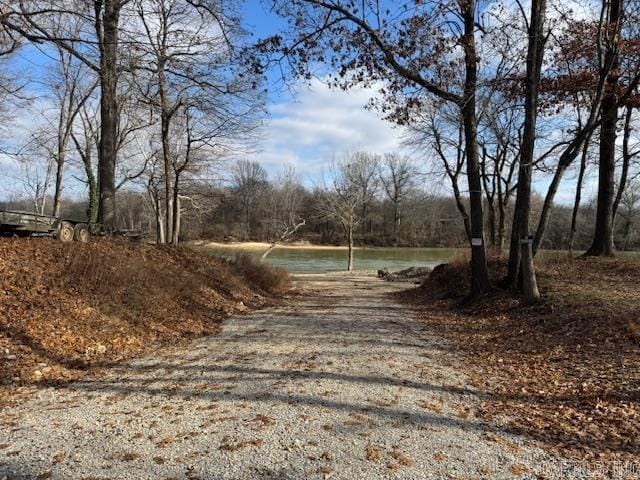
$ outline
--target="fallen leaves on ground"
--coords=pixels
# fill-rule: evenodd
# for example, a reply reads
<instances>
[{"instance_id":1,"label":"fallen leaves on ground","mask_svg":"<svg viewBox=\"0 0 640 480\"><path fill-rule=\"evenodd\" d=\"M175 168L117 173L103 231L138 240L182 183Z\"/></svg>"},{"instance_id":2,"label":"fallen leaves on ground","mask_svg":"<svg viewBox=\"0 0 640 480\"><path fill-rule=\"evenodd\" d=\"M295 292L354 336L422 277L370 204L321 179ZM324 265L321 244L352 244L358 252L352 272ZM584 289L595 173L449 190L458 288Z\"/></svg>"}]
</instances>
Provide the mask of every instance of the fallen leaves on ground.
<instances>
[{"instance_id":1,"label":"fallen leaves on ground","mask_svg":"<svg viewBox=\"0 0 640 480\"><path fill-rule=\"evenodd\" d=\"M16 239L0 238L0 377L4 384L0 389L0 401L7 398L18 386L30 383L67 381L83 375L88 367L108 365L164 345L174 345L181 340L219 332L219 322L231 313L243 312L249 307L264 305L266 301L262 287L252 283L259 271L260 266L253 266L248 276L246 262L240 267L210 255L185 248L164 248L118 239L98 238L87 244L75 242L66 244L50 239Z\"/></svg>"},{"instance_id":2,"label":"fallen leaves on ground","mask_svg":"<svg viewBox=\"0 0 640 480\"><path fill-rule=\"evenodd\" d=\"M376 461L380 460L381 456L381 451L377 448L372 446L368 446L366 449L366 459L372 461Z\"/></svg>"},{"instance_id":3,"label":"fallen leaves on ground","mask_svg":"<svg viewBox=\"0 0 640 480\"><path fill-rule=\"evenodd\" d=\"M471 305L460 303L468 273L467 266L460 263L437 268L422 287L399 296L404 300L413 304L429 330L449 341L455 350L464 352L463 363L473 386L480 393L483 404L478 414L489 420L507 417L511 432L527 435L573 458L603 462L637 460L640 443L640 354L636 327L640 313L640 263L626 260L589 258L571 259L558 257L538 263L538 279L543 298L539 304L525 305L509 292L495 291ZM494 285L504 272L504 262L490 261ZM468 412L461 410L459 417L466 418Z\"/></svg>"},{"instance_id":4,"label":"fallen leaves on ground","mask_svg":"<svg viewBox=\"0 0 640 480\"><path fill-rule=\"evenodd\" d=\"M258 438L239 441L234 440L232 437L226 436L222 438L222 442L219 448L220 450L229 451L234 451L242 449L246 447L251 446L259 447L263 444L263 440Z\"/></svg>"}]
</instances>

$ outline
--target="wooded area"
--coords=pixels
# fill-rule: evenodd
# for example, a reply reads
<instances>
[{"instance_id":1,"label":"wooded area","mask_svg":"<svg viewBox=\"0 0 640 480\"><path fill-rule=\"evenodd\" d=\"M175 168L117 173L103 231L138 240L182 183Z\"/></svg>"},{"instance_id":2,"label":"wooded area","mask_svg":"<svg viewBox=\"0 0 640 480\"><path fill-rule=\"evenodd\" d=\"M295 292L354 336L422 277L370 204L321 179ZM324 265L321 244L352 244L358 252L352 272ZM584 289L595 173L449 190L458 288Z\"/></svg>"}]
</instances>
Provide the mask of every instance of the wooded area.
<instances>
[{"instance_id":1,"label":"wooded area","mask_svg":"<svg viewBox=\"0 0 640 480\"><path fill-rule=\"evenodd\" d=\"M2 61L8 67L22 49L36 49L57 60L39 81L56 114L22 146L5 140L5 154L19 161L29 198L3 198L3 205L13 208L31 202L31 209L58 214L86 209L89 220L109 232L127 226L152 231L158 243L176 244L183 239L203 237L277 241L304 221L295 234L318 242L378 245L470 245L474 296L490 289L486 252L509 248L509 267L503 285L517 287L530 299L538 298L533 258L540 248L585 249L587 255L607 256L638 245L637 218L639 191L637 117L640 70L638 1L606 0L571 4L535 0L530 4L461 0L455 3L431 1L398 5L350 0L272 0L267 6L286 23L280 33L256 39L243 26L240 3L195 0L5 1L0 2ZM412 153L345 152L326 167L324 176L309 187L289 168L271 180L259 162L245 159L258 143L269 86L266 75L275 70L286 81L319 75L336 88L368 87L378 91L368 107L406 130L405 144ZM30 106L25 82L6 73L2 78L3 111ZM68 163L82 164L88 200L63 199ZM584 200L585 180L597 171L597 196ZM444 179L449 187L434 192L432 186ZM569 175L577 175L570 192L565 191ZM2 121L10 129L11 118Z\"/></svg>"},{"instance_id":2,"label":"wooded area","mask_svg":"<svg viewBox=\"0 0 640 480\"><path fill-rule=\"evenodd\" d=\"M121 478L317 479L460 478L637 479L640 472L640 253L640 212L640 0L0 0L0 237L0 292L0 479Z\"/></svg>"}]
</instances>

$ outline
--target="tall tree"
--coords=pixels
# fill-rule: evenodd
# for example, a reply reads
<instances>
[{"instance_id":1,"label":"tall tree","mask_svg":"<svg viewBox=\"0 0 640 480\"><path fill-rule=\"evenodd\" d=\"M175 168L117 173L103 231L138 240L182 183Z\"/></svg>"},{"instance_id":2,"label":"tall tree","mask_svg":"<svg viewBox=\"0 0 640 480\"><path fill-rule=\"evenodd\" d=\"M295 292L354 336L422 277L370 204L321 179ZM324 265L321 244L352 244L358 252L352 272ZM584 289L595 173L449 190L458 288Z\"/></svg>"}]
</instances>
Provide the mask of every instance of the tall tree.
<instances>
[{"instance_id":1,"label":"tall tree","mask_svg":"<svg viewBox=\"0 0 640 480\"><path fill-rule=\"evenodd\" d=\"M362 201L362 190L358 180L358 167L352 154L341 161L331 165L328 182L324 189L321 202L317 206L319 216L334 220L343 228L347 241L348 248L347 271L352 271L354 267L354 232L362 220L360 216L360 209Z\"/></svg>"},{"instance_id":2,"label":"tall tree","mask_svg":"<svg viewBox=\"0 0 640 480\"><path fill-rule=\"evenodd\" d=\"M187 0L133 0L144 35L133 46L139 64L136 69L141 97L157 113L161 156L164 170L165 230L168 243L177 244L179 235L179 193L181 176L194 166L192 156L206 147L219 150L230 146L232 137L238 146L255 127L254 114L260 104L255 94L258 80L237 61L230 42L242 34L238 20L225 16L222 6L209 3L200 11L194 9L194 3ZM176 149L176 141L185 148L181 152ZM210 151L210 159L217 156Z\"/></svg>"},{"instance_id":3,"label":"tall tree","mask_svg":"<svg viewBox=\"0 0 640 480\"><path fill-rule=\"evenodd\" d=\"M460 109L463 120L466 157L466 172L469 185L471 240L471 296L478 296L490 289L483 232L484 224L481 180L477 136L476 95L478 80L478 53L476 49L476 27L480 24L477 0L459 0L451 4L434 1L415 2L404 8L378 2L360 2L352 0L274 0L274 11L290 21L290 38L274 37L259 43L262 49L291 59L296 73L307 76L318 60L331 64L340 74L335 83L347 89L359 83L369 85L381 79L385 84L388 117L399 123L408 122L407 107L416 101L415 93L433 95L454 104ZM459 74L464 79L461 86L454 81Z\"/></svg>"},{"instance_id":4,"label":"tall tree","mask_svg":"<svg viewBox=\"0 0 640 480\"><path fill-rule=\"evenodd\" d=\"M387 198L391 201L393 209L393 245L398 247L399 241L402 212L402 206L411 189L416 182L417 171L410 158L408 157L390 153L385 155L382 161L380 178L384 188Z\"/></svg>"},{"instance_id":5,"label":"tall tree","mask_svg":"<svg viewBox=\"0 0 640 480\"><path fill-rule=\"evenodd\" d=\"M380 159L377 155L364 152L357 152L352 155L351 168L356 181L361 191L362 202L360 214L361 220L361 235L363 242L367 234L367 227L371 228L371 222L367 225L372 204L379 190L379 171Z\"/></svg>"},{"instance_id":6,"label":"tall tree","mask_svg":"<svg viewBox=\"0 0 640 480\"><path fill-rule=\"evenodd\" d=\"M98 168L100 199L99 220L107 230L115 230L116 184L115 184L119 119L118 100L118 81L120 77L122 63L119 54L120 15L122 10L131 0L96 0L88 2L56 0L15 1L5 0L0 3L2 10L0 20L5 27L20 34L29 40L37 43L50 42L73 55L99 75L101 96L100 101L100 143Z\"/></svg>"},{"instance_id":7,"label":"tall tree","mask_svg":"<svg viewBox=\"0 0 640 480\"><path fill-rule=\"evenodd\" d=\"M565 141L558 143L562 147L554 174L547 192L536 231L534 246L534 254L543 241L555 197L564 174L584 149L597 127L612 121L613 106L612 101L616 97L618 106L626 103L635 95L640 77L640 63L637 52L640 36L637 30L638 9L626 12L627 22L622 17L612 21L611 15L617 16L614 0L602 0L599 20L571 21L556 43L556 51L552 63L551 73L543 78L542 85L547 109L553 111L558 108L558 104L573 105L576 110L576 126L569 129L571 136ZM605 147L616 131L606 127L600 130L601 141L600 150L604 149L604 163L599 171L603 181L599 183L603 188L600 215L601 233L607 229L611 201L604 198L612 196L609 192L609 172L612 166L609 150ZM604 99L608 96L608 114L604 113ZM598 243L607 237L599 234ZM602 252L608 248L603 244ZM603 134L605 141L602 145ZM610 174L615 175L614 169Z\"/></svg>"},{"instance_id":8,"label":"tall tree","mask_svg":"<svg viewBox=\"0 0 640 480\"><path fill-rule=\"evenodd\" d=\"M519 159L518 180L510 249L510 264L518 263L521 277L521 290L526 300L531 301L539 299L540 295L538 290L533 260L532 242L529 236L529 221L531 209L531 189L538 110L538 91L544 54L545 42L544 24L546 13L546 0L532 0L531 7L531 13L528 23L528 45L525 84L525 100L523 136ZM518 256L517 260L511 258ZM516 279L516 274L511 278Z\"/></svg>"},{"instance_id":9,"label":"tall tree","mask_svg":"<svg viewBox=\"0 0 640 480\"><path fill-rule=\"evenodd\" d=\"M600 149L598 175L597 213L593 241L586 254L596 256L610 256L614 255L613 236L613 205L615 194L615 168L617 129L619 100L618 84L620 72L619 47L620 35L624 13L623 0L611 0L605 3L607 12L605 64L612 65L606 76L605 88L602 103L600 134Z\"/></svg>"},{"instance_id":10,"label":"tall tree","mask_svg":"<svg viewBox=\"0 0 640 480\"><path fill-rule=\"evenodd\" d=\"M255 231L255 225L256 211L259 200L268 189L268 182L266 170L256 161L242 159L235 162L231 167L232 187L235 197L239 200L244 227L246 239L251 240Z\"/></svg>"}]
</instances>

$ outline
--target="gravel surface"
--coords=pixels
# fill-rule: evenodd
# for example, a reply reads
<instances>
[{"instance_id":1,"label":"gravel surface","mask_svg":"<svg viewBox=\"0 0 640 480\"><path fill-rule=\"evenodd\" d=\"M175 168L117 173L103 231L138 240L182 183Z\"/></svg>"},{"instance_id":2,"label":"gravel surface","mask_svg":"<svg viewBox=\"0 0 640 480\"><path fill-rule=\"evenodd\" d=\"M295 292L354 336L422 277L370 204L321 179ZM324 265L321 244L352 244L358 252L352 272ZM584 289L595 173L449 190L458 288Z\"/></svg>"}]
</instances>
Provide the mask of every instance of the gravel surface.
<instances>
[{"instance_id":1,"label":"gravel surface","mask_svg":"<svg viewBox=\"0 0 640 480\"><path fill-rule=\"evenodd\" d=\"M431 337L403 306L392 303L384 293L409 287L377 280L371 275L298 275L297 284L306 294L292 297L287 305L227 319L221 334L138 359L94 379L87 379L59 388L41 388L27 403L0 412L0 478L107 479L361 479L538 478L544 468L546 478L568 478L567 473L554 475L545 463L553 460L530 443L487 426L474 416L478 394L455 367L455 356L442 341Z\"/></svg>"}]
</instances>

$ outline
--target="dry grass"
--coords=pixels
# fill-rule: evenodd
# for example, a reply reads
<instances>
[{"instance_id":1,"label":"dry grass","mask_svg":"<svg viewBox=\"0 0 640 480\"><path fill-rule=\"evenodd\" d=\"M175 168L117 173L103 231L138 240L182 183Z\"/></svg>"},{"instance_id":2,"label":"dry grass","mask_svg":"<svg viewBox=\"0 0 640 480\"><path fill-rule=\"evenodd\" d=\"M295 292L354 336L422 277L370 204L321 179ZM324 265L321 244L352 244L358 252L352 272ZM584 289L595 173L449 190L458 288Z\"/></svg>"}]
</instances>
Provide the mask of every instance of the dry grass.
<instances>
[{"instance_id":1,"label":"dry grass","mask_svg":"<svg viewBox=\"0 0 640 480\"><path fill-rule=\"evenodd\" d=\"M468 265L461 260L436 269L423 287L403 297L415 305L429 328L451 341L455 348L466 353L466 365L476 387L486 393L484 411L487 418L509 415L513 430L533 437L576 457L604 460L631 460L640 449L640 349L636 340L640 315L640 263L621 259L573 258L555 256L538 261L538 278L543 298L540 304L526 306L508 292L496 291L472 305L463 307L459 303L468 285ZM504 261L491 259L490 263L494 283L505 273Z\"/></svg>"},{"instance_id":2,"label":"dry grass","mask_svg":"<svg viewBox=\"0 0 640 480\"><path fill-rule=\"evenodd\" d=\"M219 329L219 322L228 315L266 302L265 296L285 287L287 281L280 272L274 273L268 268L232 265L215 257L180 248L170 249L137 244L124 240L99 239L88 244L66 244L46 239L0 239L0 379L10 387L30 382L75 378L86 367L112 363L164 344L173 344L182 339L216 333ZM278 281L267 280L277 276Z\"/></svg>"},{"instance_id":3,"label":"dry grass","mask_svg":"<svg viewBox=\"0 0 640 480\"><path fill-rule=\"evenodd\" d=\"M268 293L275 294L288 290L291 286L291 278L285 270L265 264L248 253L241 252L236 254L231 264L250 284L255 286Z\"/></svg>"}]
</instances>

